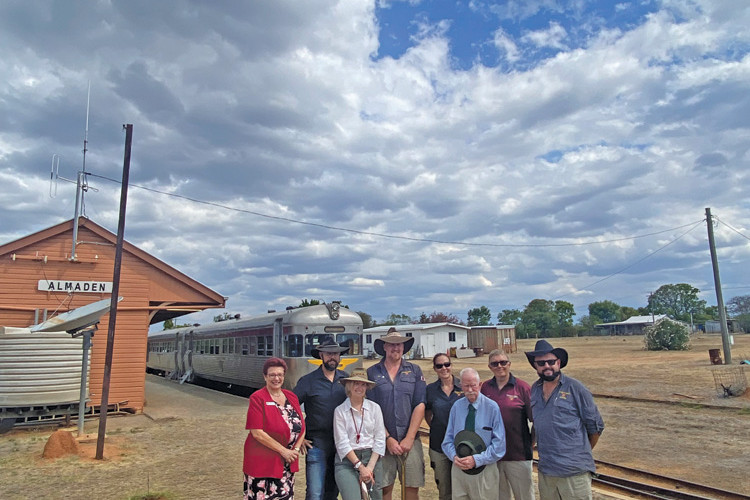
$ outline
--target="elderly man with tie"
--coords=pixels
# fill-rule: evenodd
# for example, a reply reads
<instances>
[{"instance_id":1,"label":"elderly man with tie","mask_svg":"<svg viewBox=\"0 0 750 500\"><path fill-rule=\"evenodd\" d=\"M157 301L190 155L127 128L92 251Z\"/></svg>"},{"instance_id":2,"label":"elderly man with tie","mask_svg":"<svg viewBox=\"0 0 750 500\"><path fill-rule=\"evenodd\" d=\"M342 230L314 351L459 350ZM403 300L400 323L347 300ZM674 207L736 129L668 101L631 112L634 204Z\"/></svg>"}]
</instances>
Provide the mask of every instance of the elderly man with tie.
<instances>
[{"instance_id":1,"label":"elderly man with tie","mask_svg":"<svg viewBox=\"0 0 750 500\"><path fill-rule=\"evenodd\" d=\"M452 500L497 500L497 491L499 480L499 474L496 462L504 456L506 448L504 426L498 405L492 400L480 393L480 377L474 368L464 368L460 373L461 384L465 397L456 401L451 409L446 433L442 446L444 453L453 462L452 475Z\"/></svg>"}]
</instances>

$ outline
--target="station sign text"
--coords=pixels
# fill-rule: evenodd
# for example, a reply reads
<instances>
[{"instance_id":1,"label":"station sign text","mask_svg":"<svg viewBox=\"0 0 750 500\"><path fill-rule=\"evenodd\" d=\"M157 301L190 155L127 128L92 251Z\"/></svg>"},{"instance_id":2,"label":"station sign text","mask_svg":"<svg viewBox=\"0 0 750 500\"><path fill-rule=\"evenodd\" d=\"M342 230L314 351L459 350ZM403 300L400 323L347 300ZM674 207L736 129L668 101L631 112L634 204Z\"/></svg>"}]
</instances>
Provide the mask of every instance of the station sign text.
<instances>
[{"instance_id":1,"label":"station sign text","mask_svg":"<svg viewBox=\"0 0 750 500\"><path fill-rule=\"evenodd\" d=\"M38 290L43 291L53 292L103 293L112 293L113 282L87 281L46 280L38 280Z\"/></svg>"}]
</instances>

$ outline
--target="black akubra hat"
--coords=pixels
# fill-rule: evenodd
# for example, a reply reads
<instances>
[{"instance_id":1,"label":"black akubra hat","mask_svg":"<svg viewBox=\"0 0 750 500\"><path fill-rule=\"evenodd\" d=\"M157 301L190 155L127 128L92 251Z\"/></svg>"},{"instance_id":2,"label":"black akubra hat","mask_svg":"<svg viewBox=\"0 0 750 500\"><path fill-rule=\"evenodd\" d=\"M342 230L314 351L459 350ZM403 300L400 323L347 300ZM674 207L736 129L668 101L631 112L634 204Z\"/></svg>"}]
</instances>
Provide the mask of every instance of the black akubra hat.
<instances>
[{"instance_id":1,"label":"black akubra hat","mask_svg":"<svg viewBox=\"0 0 750 500\"><path fill-rule=\"evenodd\" d=\"M486 450L486 446L482 438L475 432L467 430L462 430L455 435L454 442L454 446L456 451L456 455L460 458L477 454L484 452ZM463 472L472 475L479 474L486 467L483 465L467 470L463 470Z\"/></svg>"},{"instance_id":2,"label":"black akubra hat","mask_svg":"<svg viewBox=\"0 0 750 500\"><path fill-rule=\"evenodd\" d=\"M385 336L374 340L374 348L377 354L381 356L385 356L383 343L404 343L404 349L403 353L405 354L410 350L414 343L415 339L411 337L402 336L396 329L395 327L391 327Z\"/></svg>"},{"instance_id":3,"label":"black akubra hat","mask_svg":"<svg viewBox=\"0 0 750 500\"><path fill-rule=\"evenodd\" d=\"M567 364L568 360L568 352L562 348L554 348L545 340L544 339L537 341L534 351L528 351L524 353L532 366L536 368L535 362L535 357L551 353L555 355L560 361L560 369L564 368Z\"/></svg>"},{"instance_id":4,"label":"black akubra hat","mask_svg":"<svg viewBox=\"0 0 750 500\"><path fill-rule=\"evenodd\" d=\"M344 347L335 342L332 338L328 338L317 346L311 349L311 354L314 358L321 359L320 354L321 352L332 353L339 353L344 354L349 351L349 347Z\"/></svg>"}]
</instances>

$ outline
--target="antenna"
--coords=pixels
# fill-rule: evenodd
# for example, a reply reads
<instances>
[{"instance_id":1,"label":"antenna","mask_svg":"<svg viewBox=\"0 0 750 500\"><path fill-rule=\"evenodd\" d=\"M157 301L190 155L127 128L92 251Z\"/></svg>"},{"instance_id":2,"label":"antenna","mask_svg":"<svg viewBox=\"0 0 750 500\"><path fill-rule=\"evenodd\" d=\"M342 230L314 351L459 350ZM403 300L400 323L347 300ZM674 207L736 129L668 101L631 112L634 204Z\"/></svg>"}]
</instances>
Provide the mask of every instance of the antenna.
<instances>
[{"instance_id":1,"label":"antenna","mask_svg":"<svg viewBox=\"0 0 750 500\"><path fill-rule=\"evenodd\" d=\"M84 195L88 188L86 178L85 162L87 149L87 140L89 121L90 97L90 79L88 82L86 120L84 135L83 150L83 162L82 169L79 173L78 171L75 208L73 223L73 236L71 256L70 260L76 261L76 248L78 237L78 232L79 218Z\"/></svg>"}]
</instances>

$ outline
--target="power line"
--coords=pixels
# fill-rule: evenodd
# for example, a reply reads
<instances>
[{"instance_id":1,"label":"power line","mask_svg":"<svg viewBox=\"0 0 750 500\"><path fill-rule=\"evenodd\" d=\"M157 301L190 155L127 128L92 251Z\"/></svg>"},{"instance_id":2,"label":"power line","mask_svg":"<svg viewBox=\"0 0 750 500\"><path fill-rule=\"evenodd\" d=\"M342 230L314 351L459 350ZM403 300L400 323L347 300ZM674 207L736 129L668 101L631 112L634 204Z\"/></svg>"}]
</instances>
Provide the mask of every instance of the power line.
<instances>
[{"instance_id":1,"label":"power line","mask_svg":"<svg viewBox=\"0 0 750 500\"><path fill-rule=\"evenodd\" d=\"M347 228L319 223L310 222L286 217L271 215L255 211L233 207L213 202L198 199L178 194L166 192L140 185L130 184L130 186L151 192L223 209L270 219L331 230L356 234L360 235L419 242L468 246L475 247L521 248L570 247L595 245L633 240L653 236L670 232L703 222L703 220L664 230L645 234L619 238L574 243L522 244L477 243L473 242L443 240L395 235ZM116 183L120 183L120 181L104 176L89 173L89 175Z\"/></svg>"},{"instance_id":2,"label":"power line","mask_svg":"<svg viewBox=\"0 0 750 500\"><path fill-rule=\"evenodd\" d=\"M661 247L648 254L642 258L623 268L607 276L581 288L578 290L586 290L619 274L646 260L674 243L689 233L705 221L704 219L694 224L692 227L685 232ZM561 296L554 300L556 300L571 295L573 292Z\"/></svg>"},{"instance_id":3,"label":"power line","mask_svg":"<svg viewBox=\"0 0 750 500\"><path fill-rule=\"evenodd\" d=\"M750 240L750 237L747 236L727 223L723 221L716 216L714 214L713 218L727 227L742 237L746 239Z\"/></svg>"}]
</instances>

